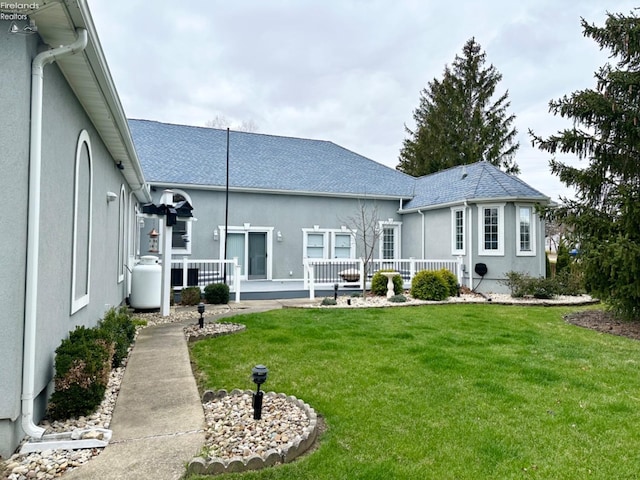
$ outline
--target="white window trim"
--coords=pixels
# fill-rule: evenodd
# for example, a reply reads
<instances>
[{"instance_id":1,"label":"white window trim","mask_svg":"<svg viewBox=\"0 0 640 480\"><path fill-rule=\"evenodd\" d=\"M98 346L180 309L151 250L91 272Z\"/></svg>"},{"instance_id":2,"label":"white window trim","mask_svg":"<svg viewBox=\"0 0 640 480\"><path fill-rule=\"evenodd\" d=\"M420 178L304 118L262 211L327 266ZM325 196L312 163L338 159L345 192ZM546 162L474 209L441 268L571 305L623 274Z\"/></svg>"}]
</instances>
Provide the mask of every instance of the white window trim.
<instances>
[{"instance_id":1,"label":"white window trim","mask_svg":"<svg viewBox=\"0 0 640 480\"><path fill-rule=\"evenodd\" d=\"M350 252L349 259L356 259L356 231L345 228L343 229L330 230L331 238L331 258L336 258L335 250L336 248L336 236L341 235L350 234Z\"/></svg>"},{"instance_id":2,"label":"white window trim","mask_svg":"<svg viewBox=\"0 0 640 480\"><path fill-rule=\"evenodd\" d=\"M74 209L72 247L71 310L72 315L89 304L90 298L91 268L92 238L93 202L93 178L92 149L90 136L86 130L82 130L77 141L76 152L74 178ZM76 274L77 270L78 228L78 220L79 194L78 189L80 164L83 148L86 143L87 149L89 175L88 198L88 225L86 279L87 288L83 295L76 297L76 288L78 281Z\"/></svg>"},{"instance_id":3,"label":"white window trim","mask_svg":"<svg viewBox=\"0 0 640 480\"><path fill-rule=\"evenodd\" d=\"M316 226L313 228L302 228L303 236L303 259L310 258L307 256L308 238L308 234L319 234L323 235L323 252L322 259L329 259L329 237L330 229L321 229Z\"/></svg>"},{"instance_id":4,"label":"white window trim","mask_svg":"<svg viewBox=\"0 0 640 480\"><path fill-rule=\"evenodd\" d=\"M515 212L516 244L516 256L536 256L536 232L537 216L535 212L535 207L532 205L516 204ZM531 213L530 224L530 240L531 250L527 251L521 250L520 227L520 209L523 208L530 209Z\"/></svg>"},{"instance_id":5,"label":"white window trim","mask_svg":"<svg viewBox=\"0 0 640 480\"><path fill-rule=\"evenodd\" d=\"M504 256L504 238L505 234L504 223L504 211L505 203L501 203L497 204L482 204L478 205L478 256ZM492 208L498 208L498 250L491 250L485 249L484 215L485 209L489 209Z\"/></svg>"},{"instance_id":6,"label":"white window trim","mask_svg":"<svg viewBox=\"0 0 640 480\"><path fill-rule=\"evenodd\" d=\"M466 207L462 206L463 207L451 207L451 247L452 255L465 255L466 251ZM456 234L457 236L456 225L456 212L462 212L462 249L457 249Z\"/></svg>"},{"instance_id":7,"label":"white window trim","mask_svg":"<svg viewBox=\"0 0 640 480\"><path fill-rule=\"evenodd\" d=\"M392 227L395 230L394 235L394 254L393 259L401 259L401 230L402 222L399 222L390 220L388 221L379 221L379 229L380 234L378 240L378 258L383 260L383 244L384 228Z\"/></svg>"}]
</instances>

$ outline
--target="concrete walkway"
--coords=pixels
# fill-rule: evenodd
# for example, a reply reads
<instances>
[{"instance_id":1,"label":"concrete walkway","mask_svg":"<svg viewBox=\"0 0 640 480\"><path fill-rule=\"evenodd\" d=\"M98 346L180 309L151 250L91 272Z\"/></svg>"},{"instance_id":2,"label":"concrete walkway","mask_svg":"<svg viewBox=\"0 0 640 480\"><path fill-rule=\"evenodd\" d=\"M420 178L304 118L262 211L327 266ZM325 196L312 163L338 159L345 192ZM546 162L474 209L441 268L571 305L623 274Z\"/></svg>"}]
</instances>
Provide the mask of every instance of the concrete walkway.
<instances>
[{"instance_id":1,"label":"concrete walkway","mask_svg":"<svg viewBox=\"0 0 640 480\"><path fill-rule=\"evenodd\" d=\"M184 475L186 463L197 454L204 444L204 413L194 377L191 369L187 343L183 333L184 323L173 323L149 327L140 331L128 362L112 418L111 427L113 435L110 443L101 454L81 467L63 476L67 480L85 480L90 479L113 480L145 479L164 480L178 480ZM223 318L243 313L251 313L282 308L285 304L308 303L308 299L282 300L247 301L236 304L232 303L230 312L215 318Z\"/></svg>"}]
</instances>

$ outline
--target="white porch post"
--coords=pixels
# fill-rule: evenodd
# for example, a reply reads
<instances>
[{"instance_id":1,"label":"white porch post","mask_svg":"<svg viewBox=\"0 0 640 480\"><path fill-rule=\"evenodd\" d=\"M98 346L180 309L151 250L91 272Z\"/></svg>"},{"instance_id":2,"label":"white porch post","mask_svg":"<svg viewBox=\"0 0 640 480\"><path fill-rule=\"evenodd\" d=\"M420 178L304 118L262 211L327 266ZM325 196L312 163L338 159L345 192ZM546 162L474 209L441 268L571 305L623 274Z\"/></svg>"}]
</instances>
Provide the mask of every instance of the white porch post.
<instances>
[{"instance_id":1,"label":"white porch post","mask_svg":"<svg viewBox=\"0 0 640 480\"><path fill-rule=\"evenodd\" d=\"M161 226L163 247L162 252L162 275L161 314L164 317L170 314L171 263L172 235L172 226L167 226L166 217L162 219L162 228ZM173 205L173 192L170 190L165 190L162 195L161 200L161 204L168 205Z\"/></svg>"},{"instance_id":2,"label":"white porch post","mask_svg":"<svg viewBox=\"0 0 640 480\"><path fill-rule=\"evenodd\" d=\"M241 284L240 275L241 277L241 267L238 262L238 257L233 257L233 272L234 270L233 276L235 295L235 302L238 303L240 302Z\"/></svg>"}]
</instances>

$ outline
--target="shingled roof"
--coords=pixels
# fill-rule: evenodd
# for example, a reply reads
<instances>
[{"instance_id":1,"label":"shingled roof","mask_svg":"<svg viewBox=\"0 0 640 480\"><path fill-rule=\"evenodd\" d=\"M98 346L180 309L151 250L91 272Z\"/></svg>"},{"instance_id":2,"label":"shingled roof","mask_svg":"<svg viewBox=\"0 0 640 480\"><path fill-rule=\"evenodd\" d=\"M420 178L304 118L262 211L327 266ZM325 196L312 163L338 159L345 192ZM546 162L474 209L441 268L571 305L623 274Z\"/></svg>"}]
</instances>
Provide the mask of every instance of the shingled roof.
<instances>
[{"instance_id":1,"label":"shingled roof","mask_svg":"<svg viewBox=\"0 0 640 480\"><path fill-rule=\"evenodd\" d=\"M272 192L310 193L318 195L339 195L385 198L412 199L415 178L380 164L328 141L295 138L235 131L231 131L229 137L229 184L231 189L242 190L258 190ZM226 183L226 158L227 130L170 124L144 120L129 120L132 136L147 179L151 183L216 187L224 187Z\"/></svg>"},{"instance_id":2,"label":"shingled roof","mask_svg":"<svg viewBox=\"0 0 640 480\"><path fill-rule=\"evenodd\" d=\"M423 177L415 178L385 166L328 141L231 131L229 135L229 185L232 190L338 196L351 196L401 199L406 201L403 207L404 212L462 202L498 199L548 202L549 198L513 175L506 174L488 162L481 162L452 168ZM129 120L130 129L146 180L156 184L224 188L226 183L227 130L171 124L145 120Z\"/></svg>"},{"instance_id":3,"label":"shingled roof","mask_svg":"<svg viewBox=\"0 0 640 480\"><path fill-rule=\"evenodd\" d=\"M506 173L486 161L476 163L463 166L458 166L416 179L415 197L403 205L403 211L459 203L463 201L509 200L519 200L538 201L542 203L548 202L549 198L517 177Z\"/></svg>"}]
</instances>

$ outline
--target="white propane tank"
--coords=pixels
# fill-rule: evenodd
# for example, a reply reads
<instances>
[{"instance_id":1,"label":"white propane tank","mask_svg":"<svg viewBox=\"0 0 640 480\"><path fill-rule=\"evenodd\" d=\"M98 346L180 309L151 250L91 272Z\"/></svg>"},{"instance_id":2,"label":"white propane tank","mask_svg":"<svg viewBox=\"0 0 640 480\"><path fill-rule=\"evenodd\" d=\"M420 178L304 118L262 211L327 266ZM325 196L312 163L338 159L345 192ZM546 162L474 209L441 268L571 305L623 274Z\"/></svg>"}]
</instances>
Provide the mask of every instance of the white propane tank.
<instances>
[{"instance_id":1,"label":"white propane tank","mask_svg":"<svg viewBox=\"0 0 640 480\"><path fill-rule=\"evenodd\" d=\"M135 309L156 309L161 307L161 290L162 268L158 261L158 257L154 256L141 256L140 263L133 267L130 302L130 306Z\"/></svg>"}]
</instances>

